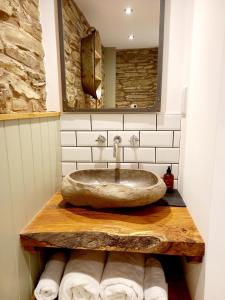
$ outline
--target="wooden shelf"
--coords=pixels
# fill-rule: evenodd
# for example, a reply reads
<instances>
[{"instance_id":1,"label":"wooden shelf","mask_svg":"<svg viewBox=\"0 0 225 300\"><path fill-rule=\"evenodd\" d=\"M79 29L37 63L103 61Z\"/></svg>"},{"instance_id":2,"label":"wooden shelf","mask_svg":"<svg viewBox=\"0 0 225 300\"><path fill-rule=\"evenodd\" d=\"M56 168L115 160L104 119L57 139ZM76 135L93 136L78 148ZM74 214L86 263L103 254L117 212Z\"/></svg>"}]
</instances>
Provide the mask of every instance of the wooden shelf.
<instances>
[{"instance_id":1,"label":"wooden shelf","mask_svg":"<svg viewBox=\"0 0 225 300\"><path fill-rule=\"evenodd\" d=\"M156 257L160 260L164 270L167 283L168 283L168 300L191 300L191 299L187 285L184 277L183 270L180 258L179 257L165 256L159 256L161 257ZM36 300L37 299L33 296L32 300Z\"/></svg>"},{"instance_id":2,"label":"wooden shelf","mask_svg":"<svg viewBox=\"0 0 225 300\"><path fill-rule=\"evenodd\" d=\"M52 117L56 117L60 116L60 112L37 112L35 113L18 113L4 114L0 114L0 121L14 120L21 119L31 119L35 118Z\"/></svg>"},{"instance_id":3,"label":"wooden shelf","mask_svg":"<svg viewBox=\"0 0 225 300\"><path fill-rule=\"evenodd\" d=\"M204 252L204 243L186 207L177 207L150 205L143 208L116 210L96 210L88 208L82 208L70 206L64 202L60 193L57 193L20 233L21 241L24 248L29 251L34 252L40 247L53 248L86 249L116 251L121 251L164 254L184 256L188 257L189 261L200 262Z\"/></svg>"}]
</instances>

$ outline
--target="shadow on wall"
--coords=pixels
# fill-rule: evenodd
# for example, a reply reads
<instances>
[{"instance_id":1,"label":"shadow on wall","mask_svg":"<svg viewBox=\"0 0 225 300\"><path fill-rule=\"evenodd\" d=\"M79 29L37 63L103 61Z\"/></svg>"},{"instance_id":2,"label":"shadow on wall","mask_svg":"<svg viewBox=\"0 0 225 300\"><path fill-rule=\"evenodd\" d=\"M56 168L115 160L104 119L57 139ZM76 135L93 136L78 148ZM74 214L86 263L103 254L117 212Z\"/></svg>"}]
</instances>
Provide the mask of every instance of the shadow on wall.
<instances>
[{"instance_id":1,"label":"shadow on wall","mask_svg":"<svg viewBox=\"0 0 225 300\"><path fill-rule=\"evenodd\" d=\"M186 276L185 275L188 285L189 283L189 291L191 285L192 295L193 299L204 299L204 293L205 273L205 264L206 256L205 258L204 256L203 261L201 264L197 264L185 263L183 260L183 265Z\"/></svg>"}]
</instances>

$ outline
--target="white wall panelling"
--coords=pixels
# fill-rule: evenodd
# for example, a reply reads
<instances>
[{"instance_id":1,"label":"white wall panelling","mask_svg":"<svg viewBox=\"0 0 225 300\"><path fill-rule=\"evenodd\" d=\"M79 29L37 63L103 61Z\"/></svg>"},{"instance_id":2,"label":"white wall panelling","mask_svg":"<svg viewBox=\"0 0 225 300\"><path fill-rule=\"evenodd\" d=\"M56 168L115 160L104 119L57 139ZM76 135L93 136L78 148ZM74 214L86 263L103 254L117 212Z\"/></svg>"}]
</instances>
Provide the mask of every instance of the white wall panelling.
<instances>
[{"instance_id":1,"label":"white wall panelling","mask_svg":"<svg viewBox=\"0 0 225 300\"><path fill-rule=\"evenodd\" d=\"M126 168L140 168L155 171L161 176L165 173L169 164L173 168L175 179L178 180L179 154L179 139L181 115L165 115L152 113L150 114L90 114L63 114L61 118L62 152L62 166L63 176L71 172L75 169L99 168L104 167L113 168L117 167ZM113 138L117 135L121 136L122 141L119 147L120 158L117 164L113 155ZM131 147L130 139L132 135L136 135L139 139L135 147ZM105 144L98 144L96 140L100 134L106 138ZM72 146L75 142L75 136L77 144Z\"/></svg>"},{"instance_id":2,"label":"white wall panelling","mask_svg":"<svg viewBox=\"0 0 225 300\"><path fill-rule=\"evenodd\" d=\"M60 159L59 118L40 118L36 119L0 121L0 185L1 194L0 209L1 213L0 224L0 238L3 245L0 250L1 266L0 275L1 279L0 283L1 299L9 299L9 290L10 292L10 299L14 300L21 299L31 299L32 292L40 269L39 257L36 255L31 255L23 251L20 246L19 237L19 232L41 207L58 189L61 178L60 165ZM13 279L13 289L12 286L12 277Z\"/></svg>"}]
</instances>

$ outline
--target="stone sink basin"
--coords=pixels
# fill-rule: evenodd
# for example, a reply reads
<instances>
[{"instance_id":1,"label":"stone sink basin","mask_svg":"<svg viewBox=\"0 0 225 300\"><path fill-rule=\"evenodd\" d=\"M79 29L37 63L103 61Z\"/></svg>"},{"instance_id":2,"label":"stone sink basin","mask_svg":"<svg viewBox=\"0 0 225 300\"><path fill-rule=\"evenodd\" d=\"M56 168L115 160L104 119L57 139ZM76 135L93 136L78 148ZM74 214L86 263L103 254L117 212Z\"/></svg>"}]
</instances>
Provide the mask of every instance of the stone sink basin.
<instances>
[{"instance_id":1,"label":"stone sink basin","mask_svg":"<svg viewBox=\"0 0 225 300\"><path fill-rule=\"evenodd\" d=\"M111 208L130 207L143 206L154 202L163 197L166 191L166 186L162 179L156 174L144 170L122 169L90 169L88 170L80 170L68 175L64 177L62 184L62 193L63 199L76 206L90 206L96 208Z\"/></svg>"}]
</instances>

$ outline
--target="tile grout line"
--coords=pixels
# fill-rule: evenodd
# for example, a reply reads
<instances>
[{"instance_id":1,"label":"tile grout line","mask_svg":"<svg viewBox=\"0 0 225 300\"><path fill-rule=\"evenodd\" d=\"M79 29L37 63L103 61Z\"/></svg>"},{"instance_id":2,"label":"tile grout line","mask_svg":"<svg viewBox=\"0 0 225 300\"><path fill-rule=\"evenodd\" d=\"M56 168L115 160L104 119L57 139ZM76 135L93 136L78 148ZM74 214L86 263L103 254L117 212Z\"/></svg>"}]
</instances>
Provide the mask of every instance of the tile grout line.
<instances>
[{"instance_id":1,"label":"tile grout line","mask_svg":"<svg viewBox=\"0 0 225 300\"><path fill-rule=\"evenodd\" d=\"M160 166L167 165L177 165L179 168L179 163L169 162L157 162L157 163L150 161L141 161L143 160L137 161L133 161L127 160L129 161L120 161L120 163L137 164L145 163L146 164L155 166L156 165L162 165ZM75 161L70 160L66 161L65 160L61 162L64 163L68 163L77 164L81 163L86 164L91 164L96 162L94 161L86 161L82 160L78 161L73 160ZM114 161L98 161L98 163L117 163Z\"/></svg>"},{"instance_id":2,"label":"tile grout line","mask_svg":"<svg viewBox=\"0 0 225 300\"><path fill-rule=\"evenodd\" d=\"M108 131L122 131L126 132L141 131L147 132L145 131L154 132L168 132L175 131L180 132L181 130L175 128L165 129L157 129L159 130L153 129L144 129L140 128L126 129L114 129L116 128L110 129L93 129L95 130L85 129L74 128L72 129L60 130L60 132L69 132L73 131L86 132L97 132Z\"/></svg>"},{"instance_id":3,"label":"tile grout line","mask_svg":"<svg viewBox=\"0 0 225 300\"><path fill-rule=\"evenodd\" d=\"M76 146L77 148L78 140L77 135L77 131L76 130L74 131L75 135L76 142Z\"/></svg>"},{"instance_id":4,"label":"tile grout line","mask_svg":"<svg viewBox=\"0 0 225 300\"><path fill-rule=\"evenodd\" d=\"M113 146L109 145L110 146L106 146L102 145L103 146L97 145L81 145L77 146L71 145L61 145L61 148L88 148L92 147L97 148L95 147L100 148L98 147L105 148L113 148ZM175 149L180 149L180 147L176 147L162 146L135 146L135 148L142 149L152 149L156 148L163 149L172 149L177 150ZM124 145L122 146L118 146L121 148L130 148L130 145Z\"/></svg>"},{"instance_id":5,"label":"tile grout line","mask_svg":"<svg viewBox=\"0 0 225 300\"><path fill-rule=\"evenodd\" d=\"M93 159L93 147L91 145L91 162L93 163L94 162Z\"/></svg>"},{"instance_id":6,"label":"tile grout line","mask_svg":"<svg viewBox=\"0 0 225 300\"><path fill-rule=\"evenodd\" d=\"M92 114L90 114L90 121L89 119L90 122L91 131L90 129L91 132L93 130L92 119Z\"/></svg>"}]
</instances>

